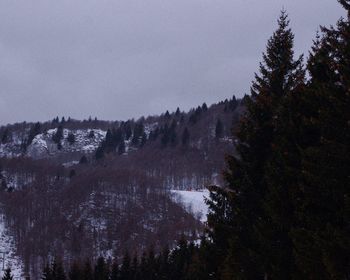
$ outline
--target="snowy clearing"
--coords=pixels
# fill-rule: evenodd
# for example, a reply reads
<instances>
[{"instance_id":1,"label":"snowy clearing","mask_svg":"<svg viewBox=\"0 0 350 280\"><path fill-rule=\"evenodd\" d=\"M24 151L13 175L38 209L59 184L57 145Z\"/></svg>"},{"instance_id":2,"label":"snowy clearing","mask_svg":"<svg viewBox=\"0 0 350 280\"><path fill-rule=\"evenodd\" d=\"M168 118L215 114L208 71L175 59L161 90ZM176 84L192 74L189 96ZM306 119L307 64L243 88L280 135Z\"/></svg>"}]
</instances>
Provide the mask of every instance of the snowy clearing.
<instances>
[{"instance_id":1,"label":"snowy clearing","mask_svg":"<svg viewBox=\"0 0 350 280\"><path fill-rule=\"evenodd\" d=\"M23 273L23 264L19 257L15 255L15 244L13 238L9 235L5 226L5 222L3 214L0 213L0 277L4 276L3 275L3 267L5 268L10 267L11 268L14 279L22 279ZM2 258L5 257L5 260Z\"/></svg>"},{"instance_id":2,"label":"snowy clearing","mask_svg":"<svg viewBox=\"0 0 350 280\"><path fill-rule=\"evenodd\" d=\"M177 203L179 203L183 206L186 211L192 214L202 222L206 222L207 218L208 211L208 207L205 202L205 198L209 198L209 191L207 190L193 191L175 190L171 190L172 195L172 199Z\"/></svg>"}]
</instances>

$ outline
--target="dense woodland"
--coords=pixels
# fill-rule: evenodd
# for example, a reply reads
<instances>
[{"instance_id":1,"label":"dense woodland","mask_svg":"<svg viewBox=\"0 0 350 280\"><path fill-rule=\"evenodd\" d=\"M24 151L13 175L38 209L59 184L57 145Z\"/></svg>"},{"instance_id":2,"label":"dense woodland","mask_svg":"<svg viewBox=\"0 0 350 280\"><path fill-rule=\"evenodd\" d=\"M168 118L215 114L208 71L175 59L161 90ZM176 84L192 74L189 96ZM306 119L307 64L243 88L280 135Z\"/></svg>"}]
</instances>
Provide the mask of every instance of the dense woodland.
<instances>
[{"instance_id":1,"label":"dense woodland","mask_svg":"<svg viewBox=\"0 0 350 280\"><path fill-rule=\"evenodd\" d=\"M163 249L150 247L139 250L124 250L122 254L106 258L90 259L83 256L72 259L68 267L60 255L45 264L41 279L238 279L350 279L350 79L350 0L338 0L348 14L346 18L340 19L334 27L322 27L314 42L306 62L302 56L296 57L293 50L294 36L290 28L287 14L284 10L278 20L278 27L269 40L258 72L252 86L251 95L244 98L245 109L238 126L234 126L233 133L237 138L235 148L226 159L223 184L210 186L211 195L207 202L210 207L207 225L199 244L188 240L188 236L183 236L175 247L159 244ZM109 161L108 141L107 137L101 146L101 158L105 164ZM81 185L77 181L75 187L66 190L73 193ZM118 153L116 141L113 145L113 153ZM160 192L153 195L162 195L163 188L159 187ZM3 279L10 279L10 270ZM220 122L215 130L220 132ZM133 172L137 173L138 166Z\"/></svg>"}]
</instances>

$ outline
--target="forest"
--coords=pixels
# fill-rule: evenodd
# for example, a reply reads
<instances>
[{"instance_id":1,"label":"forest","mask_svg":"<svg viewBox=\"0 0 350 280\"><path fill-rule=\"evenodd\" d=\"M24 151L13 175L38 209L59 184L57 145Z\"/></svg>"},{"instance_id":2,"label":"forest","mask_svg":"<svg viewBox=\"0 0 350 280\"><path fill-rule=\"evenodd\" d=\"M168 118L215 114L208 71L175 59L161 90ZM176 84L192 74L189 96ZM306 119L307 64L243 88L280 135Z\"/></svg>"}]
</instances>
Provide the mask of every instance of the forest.
<instances>
[{"instance_id":1,"label":"forest","mask_svg":"<svg viewBox=\"0 0 350 280\"><path fill-rule=\"evenodd\" d=\"M160 218L148 220L150 227L160 230L158 222L169 213L181 212L181 224L174 224L176 219L167 219L166 232L171 226L181 230L172 230L171 241L159 239L163 232L149 230L151 244L135 238L132 246L118 246L122 251L110 256L91 258L86 250L95 249L94 239L79 232L81 225L71 230L65 244L76 250L68 262L56 247L54 258L43 260L40 275L43 280L83 279L106 280L170 279L185 280L199 279L244 280L304 279L337 280L350 279L350 0L337 0L347 12L347 17L340 19L334 26L321 28L314 41L307 58L294 54L294 37L287 12L283 10L278 20L278 26L268 41L260 66L251 87L251 94L244 97L244 109L239 115L241 120L232 127L235 147L224 156L220 153L223 164L223 182L207 186L210 191L208 219L206 225L198 224L195 229L188 224L194 222L164 196L163 180L138 170L145 170L136 165L134 169L106 168L109 161L130 160L118 157L112 159L108 147L118 154L121 140L108 142L108 136L100 147L100 153L96 158L101 161L77 172L83 172L82 177L72 175L58 176L60 167L46 165L48 170L38 170L36 179L39 183L35 189L29 189L25 192L7 192L6 199L20 201L14 195L20 196L25 204L24 194L37 196L35 203L43 205L39 208L29 205L24 209L39 210L38 216L47 218L46 208L53 212L65 209L64 217L73 217L79 210L70 203L59 205L59 195L72 198L98 189L102 209L106 201L115 206L113 216L126 209L135 209L140 216L128 217L121 215L118 224L110 224L111 231L123 223L131 223L144 215L155 217L159 214ZM17 233L18 241L23 234L28 239L25 224L34 222L25 215L11 214L16 212L17 205L8 202L6 210L14 223L22 217L27 217ZM63 218L55 222L56 228L38 227L39 233L31 231L33 238L42 231L48 234L61 229L60 222L68 222ZM163 129L158 144L171 143L171 134L166 134ZM27 247L25 253L31 255L31 250L45 250L36 256L43 256L48 249L49 244L40 248ZM2 279L12 279L10 267ZM118 192L112 182L127 182L118 185ZM221 134L220 122L216 127L216 133ZM142 209L138 209L138 200L143 200ZM126 194L125 199L119 200L113 198ZM163 205L155 208L154 200ZM169 212L163 210L171 207L177 208ZM137 221L127 229L138 226ZM80 184L83 178L90 183ZM143 184L132 184L134 179ZM169 174L160 167L159 172ZM82 246L84 242L90 243L87 247ZM138 134L141 142L143 133ZM99 171L102 175L92 176ZM194 234L185 233L190 229ZM103 181L93 179L103 177ZM64 186L62 190L57 185Z\"/></svg>"}]
</instances>

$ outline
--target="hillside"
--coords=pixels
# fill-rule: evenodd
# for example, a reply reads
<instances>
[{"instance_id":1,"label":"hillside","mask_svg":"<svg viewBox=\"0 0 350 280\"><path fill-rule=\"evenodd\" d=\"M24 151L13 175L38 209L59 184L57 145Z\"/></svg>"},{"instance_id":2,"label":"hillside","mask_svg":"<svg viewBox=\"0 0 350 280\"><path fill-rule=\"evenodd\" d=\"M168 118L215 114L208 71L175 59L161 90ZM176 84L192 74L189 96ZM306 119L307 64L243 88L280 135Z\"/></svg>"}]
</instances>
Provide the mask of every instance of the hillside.
<instances>
[{"instance_id":1,"label":"hillside","mask_svg":"<svg viewBox=\"0 0 350 280\"><path fill-rule=\"evenodd\" d=\"M14 124L0 128L0 158L1 202L8 239L13 240L14 251L24 264L23 274L38 275L45 263L55 256L60 256L68 266L73 259L95 258L101 255L106 257L119 256L126 250L134 254L141 252L151 246L158 250L166 246L172 247L183 234L189 239L198 239L203 229L201 218L195 211L191 211L176 199L170 190L186 190L201 189L213 183L221 182L221 172L224 167L223 159L225 154L234 152L234 140L231 131L237 124L240 115L244 109L240 101L233 98L208 107L204 104L186 113L180 111L134 120L112 122L93 120L78 121L70 119L66 120L55 118L52 122Z\"/></svg>"}]
</instances>

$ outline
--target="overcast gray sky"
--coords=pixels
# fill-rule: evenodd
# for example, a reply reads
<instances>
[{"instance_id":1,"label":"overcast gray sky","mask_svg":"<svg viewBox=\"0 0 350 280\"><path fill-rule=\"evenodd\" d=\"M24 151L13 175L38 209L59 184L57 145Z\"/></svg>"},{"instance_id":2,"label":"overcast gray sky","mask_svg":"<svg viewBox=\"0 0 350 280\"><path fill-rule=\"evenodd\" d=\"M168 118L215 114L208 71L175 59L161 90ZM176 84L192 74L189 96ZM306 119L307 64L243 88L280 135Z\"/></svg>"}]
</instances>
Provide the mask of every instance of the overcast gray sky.
<instances>
[{"instance_id":1,"label":"overcast gray sky","mask_svg":"<svg viewBox=\"0 0 350 280\"><path fill-rule=\"evenodd\" d=\"M288 10L295 35L296 54L307 53L319 25L334 24L344 12L336 0L61 0L57 1L41 0L0 0L0 123L5 124L10 122L47 120L57 116L69 116L80 119L95 115L100 119L118 120L175 110L178 105L183 111L206 102L210 104L234 95L241 96L248 91L269 37L276 28L276 21L282 7Z\"/></svg>"}]
</instances>

